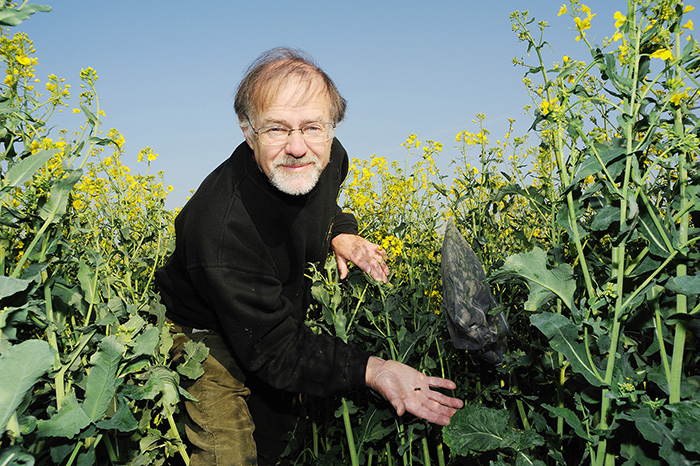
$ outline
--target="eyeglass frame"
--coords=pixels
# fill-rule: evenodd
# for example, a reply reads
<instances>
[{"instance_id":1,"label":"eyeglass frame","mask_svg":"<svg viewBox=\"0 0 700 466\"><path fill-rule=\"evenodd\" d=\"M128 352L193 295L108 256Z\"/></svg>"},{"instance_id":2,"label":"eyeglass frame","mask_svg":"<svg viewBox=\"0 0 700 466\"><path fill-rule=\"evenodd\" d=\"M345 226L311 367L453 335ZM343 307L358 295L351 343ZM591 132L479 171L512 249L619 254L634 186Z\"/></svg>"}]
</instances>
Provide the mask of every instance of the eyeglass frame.
<instances>
[{"instance_id":1,"label":"eyeglass frame","mask_svg":"<svg viewBox=\"0 0 700 466\"><path fill-rule=\"evenodd\" d=\"M299 131L303 140L307 144L313 144L324 143L334 138L334 132L336 128L336 123L330 122L310 122L312 123L307 123L301 127L297 128L289 128L285 142L276 143L270 144L271 143L266 144L261 141L261 144L269 146L283 145L286 144L294 131ZM329 132L329 137L322 141L307 141L304 137L303 127L308 125L319 124L324 125L328 124L332 126ZM276 126L285 127L284 125L277 125L265 126L255 129L249 117L246 114L246 118L251 129L256 136L260 136L263 129L272 128Z\"/></svg>"}]
</instances>

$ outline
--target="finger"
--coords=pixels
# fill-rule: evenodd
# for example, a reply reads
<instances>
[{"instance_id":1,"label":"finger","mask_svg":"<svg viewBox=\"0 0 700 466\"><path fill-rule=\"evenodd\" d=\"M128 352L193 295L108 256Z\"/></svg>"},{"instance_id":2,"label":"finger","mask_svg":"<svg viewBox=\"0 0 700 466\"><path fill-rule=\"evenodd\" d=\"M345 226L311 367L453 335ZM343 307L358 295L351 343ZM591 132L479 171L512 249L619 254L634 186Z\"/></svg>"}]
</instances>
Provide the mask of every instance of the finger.
<instances>
[{"instance_id":1,"label":"finger","mask_svg":"<svg viewBox=\"0 0 700 466\"><path fill-rule=\"evenodd\" d=\"M435 402L440 405L452 409L458 409L462 408L464 404L463 401L457 398L447 396L441 393L430 390L428 393L428 397Z\"/></svg>"},{"instance_id":2,"label":"finger","mask_svg":"<svg viewBox=\"0 0 700 466\"><path fill-rule=\"evenodd\" d=\"M438 377L429 377L427 378L427 382L430 387L442 388L451 390L456 389L456 385L453 381L446 379Z\"/></svg>"},{"instance_id":3,"label":"finger","mask_svg":"<svg viewBox=\"0 0 700 466\"><path fill-rule=\"evenodd\" d=\"M337 256L337 265L340 275L340 279L344 279L347 276L348 270L347 264L344 258Z\"/></svg>"},{"instance_id":4,"label":"finger","mask_svg":"<svg viewBox=\"0 0 700 466\"><path fill-rule=\"evenodd\" d=\"M429 403L427 404L422 404L408 409L411 413L432 423L444 426L449 425L450 419L456 410L438 405Z\"/></svg>"}]
</instances>

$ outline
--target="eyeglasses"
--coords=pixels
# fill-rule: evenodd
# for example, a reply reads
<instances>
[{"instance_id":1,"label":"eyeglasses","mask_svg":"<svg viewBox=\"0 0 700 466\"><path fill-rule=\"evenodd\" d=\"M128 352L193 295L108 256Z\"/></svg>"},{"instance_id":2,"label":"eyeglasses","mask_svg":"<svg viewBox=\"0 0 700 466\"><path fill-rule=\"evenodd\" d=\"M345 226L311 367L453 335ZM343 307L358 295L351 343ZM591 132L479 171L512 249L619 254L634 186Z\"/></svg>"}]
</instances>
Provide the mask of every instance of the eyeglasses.
<instances>
[{"instance_id":1,"label":"eyeglasses","mask_svg":"<svg viewBox=\"0 0 700 466\"><path fill-rule=\"evenodd\" d=\"M299 131L302 137L306 143L320 143L328 141L334 136L335 124L328 122L316 122L308 123L298 128L289 128L284 126L276 125L262 127L256 130L248 117L248 121L252 130L258 137L261 144L273 146L286 144L294 131Z\"/></svg>"}]
</instances>

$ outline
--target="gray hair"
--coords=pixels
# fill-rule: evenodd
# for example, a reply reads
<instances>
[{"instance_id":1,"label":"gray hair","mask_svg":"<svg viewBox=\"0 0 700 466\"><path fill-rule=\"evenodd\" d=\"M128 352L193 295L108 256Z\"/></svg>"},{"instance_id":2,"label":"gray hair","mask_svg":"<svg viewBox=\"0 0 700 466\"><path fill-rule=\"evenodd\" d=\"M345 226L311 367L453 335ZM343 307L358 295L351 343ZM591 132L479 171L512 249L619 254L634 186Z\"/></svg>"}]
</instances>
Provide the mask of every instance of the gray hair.
<instances>
[{"instance_id":1,"label":"gray hair","mask_svg":"<svg viewBox=\"0 0 700 466\"><path fill-rule=\"evenodd\" d=\"M286 79L290 77L298 77L300 82L300 96L303 100L312 96L318 88L316 86L320 84L330 100L330 110L332 121L337 124L344 118L347 104L346 100L342 97L331 79L314 61L311 56L301 50L289 48L274 48L263 53L249 66L243 79L238 87L234 102L234 109L241 123L247 125L249 118L254 118L257 112L263 109L275 96Z\"/></svg>"}]
</instances>

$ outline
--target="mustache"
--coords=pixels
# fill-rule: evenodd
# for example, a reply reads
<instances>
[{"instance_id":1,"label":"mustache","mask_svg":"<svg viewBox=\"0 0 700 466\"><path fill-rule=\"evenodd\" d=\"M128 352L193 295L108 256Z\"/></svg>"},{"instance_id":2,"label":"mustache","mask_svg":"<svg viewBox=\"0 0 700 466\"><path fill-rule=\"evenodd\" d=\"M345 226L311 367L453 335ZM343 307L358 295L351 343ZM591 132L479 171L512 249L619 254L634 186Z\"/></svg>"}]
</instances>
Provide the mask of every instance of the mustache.
<instances>
[{"instance_id":1,"label":"mustache","mask_svg":"<svg viewBox=\"0 0 700 466\"><path fill-rule=\"evenodd\" d=\"M305 165L311 163L315 165L319 165L320 161L314 154L308 154L300 158L296 158L291 156L287 156L282 159L275 162L274 164L274 168L281 166L300 166Z\"/></svg>"}]
</instances>

